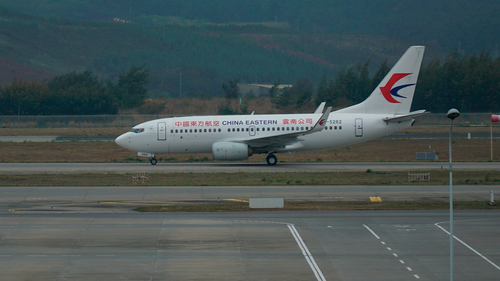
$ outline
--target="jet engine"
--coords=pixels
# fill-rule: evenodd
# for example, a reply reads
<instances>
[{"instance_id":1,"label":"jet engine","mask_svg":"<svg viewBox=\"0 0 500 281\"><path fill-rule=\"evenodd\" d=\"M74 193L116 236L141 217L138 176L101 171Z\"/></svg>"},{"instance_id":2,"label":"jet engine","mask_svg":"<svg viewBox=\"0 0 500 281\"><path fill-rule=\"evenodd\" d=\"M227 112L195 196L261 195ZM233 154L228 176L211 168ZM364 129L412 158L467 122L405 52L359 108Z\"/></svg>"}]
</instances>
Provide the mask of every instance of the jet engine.
<instances>
[{"instance_id":1,"label":"jet engine","mask_svg":"<svg viewBox=\"0 0 500 281\"><path fill-rule=\"evenodd\" d=\"M214 160L247 160L249 156L253 155L253 150L248 145L243 143L229 142L217 142L212 145L212 152Z\"/></svg>"}]
</instances>

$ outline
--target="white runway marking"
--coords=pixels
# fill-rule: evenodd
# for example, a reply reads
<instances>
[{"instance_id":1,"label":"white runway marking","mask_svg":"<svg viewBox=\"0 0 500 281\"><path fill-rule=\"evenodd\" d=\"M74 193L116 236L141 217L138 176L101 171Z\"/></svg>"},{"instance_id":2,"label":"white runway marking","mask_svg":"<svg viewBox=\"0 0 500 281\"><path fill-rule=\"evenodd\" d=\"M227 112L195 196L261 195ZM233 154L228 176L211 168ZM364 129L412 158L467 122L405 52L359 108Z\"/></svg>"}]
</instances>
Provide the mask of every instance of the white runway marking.
<instances>
[{"instance_id":1,"label":"white runway marking","mask_svg":"<svg viewBox=\"0 0 500 281\"><path fill-rule=\"evenodd\" d=\"M369 231L378 239L380 239L380 237L372 230L367 226L363 224L364 227Z\"/></svg>"},{"instance_id":2,"label":"white runway marking","mask_svg":"<svg viewBox=\"0 0 500 281\"><path fill-rule=\"evenodd\" d=\"M470 246L454 235L453 238L462 244L476 254L492 265L497 269L500 270L500 266L497 265L490 260L486 257L474 249ZM435 223L435 225L449 235L450 235L450 233L438 224L442 223L444 222L438 222L440 223Z\"/></svg>"},{"instance_id":3,"label":"white runway marking","mask_svg":"<svg viewBox=\"0 0 500 281\"><path fill-rule=\"evenodd\" d=\"M316 263L313 257L309 251L306 245L303 241L301 237L296 229L293 224L289 224L287 225L296 241L304 256L306 260L310 266L316 277L318 281L326 281L326 280L317 264Z\"/></svg>"},{"instance_id":4,"label":"white runway marking","mask_svg":"<svg viewBox=\"0 0 500 281\"><path fill-rule=\"evenodd\" d=\"M372 235L378 239L380 239L380 237L370 228L367 225L363 224L363 225ZM407 270L411 272L414 270L410 267L406 267ZM401 264L405 264L404 260L400 259L399 261ZM414 274L414 276L416 279L420 279L420 277L418 275ZM393 256L397 258L399 257L396 253L392 253ZM386 247L387 250L392 251L392 248L390 247ZM387 244L383 241L381 241L381 244L385 245ZM404 227L406 226L401 226Z\"/></svg>"}]
</instances>

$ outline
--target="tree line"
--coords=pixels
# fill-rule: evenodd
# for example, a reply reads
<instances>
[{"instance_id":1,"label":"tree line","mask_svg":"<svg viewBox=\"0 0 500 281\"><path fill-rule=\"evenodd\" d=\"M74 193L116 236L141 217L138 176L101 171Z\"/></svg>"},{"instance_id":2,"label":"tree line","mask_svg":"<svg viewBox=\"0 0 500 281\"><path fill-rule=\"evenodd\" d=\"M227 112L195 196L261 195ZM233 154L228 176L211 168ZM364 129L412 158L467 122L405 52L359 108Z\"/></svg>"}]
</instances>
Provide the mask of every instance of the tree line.
<instances>
[{"instance_id":1,"label":"tree line","mask_svg":"<svg viewBox=\"0 0 500 281\"><path fill-rule=\"evenodd\" d=\"M0 115L62 115L105 114L116 114L118 110L142 106L149 90L145 87L149 73L144 66L132 66L129 72L120 75L116 84L109 79L102 81L89 70L78 73L74 71L42 82L30 81L15 78L11 83L0 85Z\"/></svg>"},{"instance_id":2,"label":"tree line","mask_svg":"<svg viewBox=\"0 0 500 281\"><path fill-rule=\"evenodd\" d=\"M131 67L128 73L120 74L117 83L107 79L102 81L89 70L80 73L72 72L41 82L30 82L20 79L16 79L0 87L0 115L47 115L56 114L60 115L83 114L115 114L120 109L127 109L141 106L148 95L147 85L149 72L143 65ZM413 110L424 109L433 112L444 112L454 107L463 112L500 112L500 59L492 57L489 53L483 52L476 54L464 54L457 50L450 53L443 62L433 59L423 65L419 77L412 107ZM323 76L316 89L310 79L306 78L297 79L292 87L280 88L280 80L276 81L269 92L271 101L276 108L284 112L297 112L325 101L330 107L341 108L364 101L390 70L387 61L382 62L377 71L371 76L369 71L370 59L366 62L341 69L333 79L329 80ZM229 100L241 96L238 85L239 79L235 79L219 88ZM248 113L248 108L244 105L238 110L232 110L228 104L219 108L219 114Z\"/></svg>"},{"instance_id":3,"label":"tree line","mask_svg":"<svg viewBox=\"0 0 500 281\"><path fill-rule=\"evenodd\" d=\"M412 110L423 109L433 112L446 112L451 108L456 108L463 112L500 112L500 58L493 58L488 52L482 52L478 54L464 54L456 50L448 55L444 62L434 59L424 64L421 69L412 106ZM302 105L312 102L318 104L324 101L335 108L341 108L361 102L375 89L390 70L386 60L382 63L374 75L370 76L369 69L370 60L365 63L359 63L353 66L340 70L333 80L328 81L325 76L321 79L314 97L312 83L307 79L299 79L292 88L277 91L277 83L269 92L276 109L291 108L299 109Z\"/></svg>"}]
</instances>

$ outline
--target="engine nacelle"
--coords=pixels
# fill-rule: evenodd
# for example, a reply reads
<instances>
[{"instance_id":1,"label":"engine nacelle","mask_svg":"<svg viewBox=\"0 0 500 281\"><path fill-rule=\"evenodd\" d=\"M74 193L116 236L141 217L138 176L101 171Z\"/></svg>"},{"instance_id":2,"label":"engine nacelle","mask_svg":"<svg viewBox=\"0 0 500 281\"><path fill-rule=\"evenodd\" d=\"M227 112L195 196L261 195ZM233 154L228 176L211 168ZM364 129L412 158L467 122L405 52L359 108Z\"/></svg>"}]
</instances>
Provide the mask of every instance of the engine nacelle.
<instances>
[{"instance_id":1,"label":"engine nacelle","mask_svg":"<svg viewBox=\"0 0 500 281\"><path fill-rule=\"evenodd\" d=\"M212 152L214 160L247 160L249 156L253 155L253 151L248 145L243 143L227 142L217 142L212 145Z\"/></svg>"}]
</instances>

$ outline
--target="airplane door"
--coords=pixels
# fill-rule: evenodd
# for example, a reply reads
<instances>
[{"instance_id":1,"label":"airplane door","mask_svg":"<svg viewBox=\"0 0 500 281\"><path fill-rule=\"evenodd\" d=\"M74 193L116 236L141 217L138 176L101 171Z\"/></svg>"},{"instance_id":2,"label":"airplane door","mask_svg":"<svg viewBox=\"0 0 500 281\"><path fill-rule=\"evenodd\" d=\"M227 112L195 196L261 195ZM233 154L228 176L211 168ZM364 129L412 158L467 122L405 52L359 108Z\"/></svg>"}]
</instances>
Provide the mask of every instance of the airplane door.
<instances>
[{"instance_id":1,"label":"airplane door","mask_svg":"<svg viewBox=\"0 0 500 281\"><path fill-rule=\"evenodd\" d=\"M355 119L355 136L358 137L362 137L363 135L363 120L359 118Z\"/></svg>"},{"instance_id":2,"label":"airplane door","mask_svg":"<svg viewBox=\"0 0 500 281\"><path fill-rule=\"evenodd\" d=\"M160 141L165 141L167 137L165 136L167 135L166 130L166 123L164 122L160 122L156 125L158 126L157 135L157 139Z\"/></svg>"},{"instance_id":3,"label":"airplane door","mask_svg":"<svg viewBox=\"0 0 500 281\"><path fill-rule=\"evenodd\" d=\"M249 127L249 135L251 136L255 136L256 134L256 130L255 125L254 127L253 125Z\"/></svg>"}]
</instances>

